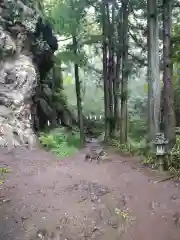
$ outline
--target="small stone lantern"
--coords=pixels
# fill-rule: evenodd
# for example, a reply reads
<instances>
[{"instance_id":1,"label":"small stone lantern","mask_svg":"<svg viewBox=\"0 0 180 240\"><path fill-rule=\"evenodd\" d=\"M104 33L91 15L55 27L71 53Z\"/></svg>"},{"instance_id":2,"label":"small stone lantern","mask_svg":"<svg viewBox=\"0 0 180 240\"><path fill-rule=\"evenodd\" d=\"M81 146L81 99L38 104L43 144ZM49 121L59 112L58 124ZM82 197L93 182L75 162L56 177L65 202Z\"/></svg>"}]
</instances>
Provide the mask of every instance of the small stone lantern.
<instances>
[{"instance_id":1,"label":"small stone lantern","mask_svg":"<svg viewBox=\"0 0 180 240\"><path fill-rule=\"evenodd\" d=\"M166 170L166 162L167 148L168 140L166 139L165 138L163 133L159 133L157 134L156 135L156 141L155 139L154 143L156 147L156 153L157 159L159 163L159 167L160 171L162 171Z\"/></svg>"}]
</instances>

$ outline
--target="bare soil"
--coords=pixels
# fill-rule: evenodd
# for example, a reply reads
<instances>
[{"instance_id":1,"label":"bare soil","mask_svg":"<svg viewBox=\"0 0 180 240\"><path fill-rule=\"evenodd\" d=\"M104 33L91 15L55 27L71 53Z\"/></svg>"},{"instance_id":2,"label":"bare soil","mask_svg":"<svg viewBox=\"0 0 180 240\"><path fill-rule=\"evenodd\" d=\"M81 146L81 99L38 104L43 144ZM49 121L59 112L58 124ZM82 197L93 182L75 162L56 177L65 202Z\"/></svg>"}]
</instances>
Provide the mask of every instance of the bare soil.
<instances>
[{"instance_id":1,"label":"bare soil","mask_svg":"<svg viewBox=\"0 0 180 240\"><path fill-rule=\"evenodd\" d=\"M178 183L168 181L157 183L158 175L151 170L143 167L133 158L126 157L122 157L117 154L109 152L108 160L101 161L98 165L96 161L88 162L84 162L84 158L86 149L71 157L59 159L52 154L40 149L32 150L15 149L13 154L6 154L6 150L0 150L0 167L5 167L11 171L6 174L4 184L0 185L0 240L30 240L41 239L48 240L52 239L57 240L120 240L180 240L180 188Z\"/></svg>"}]
</instances>

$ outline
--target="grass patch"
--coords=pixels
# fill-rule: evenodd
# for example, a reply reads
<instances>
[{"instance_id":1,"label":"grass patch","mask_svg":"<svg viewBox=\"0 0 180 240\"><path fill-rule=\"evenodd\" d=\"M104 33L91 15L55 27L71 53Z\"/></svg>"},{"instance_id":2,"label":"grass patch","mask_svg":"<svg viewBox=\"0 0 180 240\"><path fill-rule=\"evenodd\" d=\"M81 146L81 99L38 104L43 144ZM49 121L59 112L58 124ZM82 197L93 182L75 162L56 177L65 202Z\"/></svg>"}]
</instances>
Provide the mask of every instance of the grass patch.
<instances>
[{"instance_id":1,"label":"grass patch","mask_svg":"<svg viewBox=\"0 0 180 240\"><path fill-rule=\"evenodd\" d=\"M9 170L8 169L4 167L0 167L0 185L4 183L4 180L5 176L3 176L7 173L9 173Z\"/></svg>"},{"instance_id":2,"label":"grass patch","mask_svg":"<svg viewBox=\"0 0 180 240\"><path fill-rule=\"evenodd\" d=\"M68 131L64 128L58 128L49 132L43 133L41 133L39 139L42 145L49 151L51 151L58 155L62 157L69 156L77 152L80 147L80 138L78 130Z\"/></svg>"}]
</instances>

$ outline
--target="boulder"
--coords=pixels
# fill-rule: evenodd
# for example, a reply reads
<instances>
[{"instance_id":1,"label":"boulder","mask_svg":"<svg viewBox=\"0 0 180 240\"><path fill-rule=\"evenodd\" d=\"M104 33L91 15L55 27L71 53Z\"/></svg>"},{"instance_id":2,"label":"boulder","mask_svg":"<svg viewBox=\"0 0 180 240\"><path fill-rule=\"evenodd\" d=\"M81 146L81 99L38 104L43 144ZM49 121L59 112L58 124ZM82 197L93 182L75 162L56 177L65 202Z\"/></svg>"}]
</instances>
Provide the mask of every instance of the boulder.
<instances>
[{"instance_id":1,"label":"boulder","mask_svg":"<svg viewBox=\"0 0 180 240\"><path fill-rule=\"evenodd\" d=\"M33 105L33 96L36 95L36 88L40 81L53 66L53 55L54 51L43 38L36 38L35 35L37 23L40 16L40 12L38 8L37 2L14 0L1 0L0 3L0 146L2 147L7 146L11 148L18 146L25 146L32 148L36 146L37 142L37 137L34 131L32 118L33 119L32 113Z\"/></svg>"}]
</instances>

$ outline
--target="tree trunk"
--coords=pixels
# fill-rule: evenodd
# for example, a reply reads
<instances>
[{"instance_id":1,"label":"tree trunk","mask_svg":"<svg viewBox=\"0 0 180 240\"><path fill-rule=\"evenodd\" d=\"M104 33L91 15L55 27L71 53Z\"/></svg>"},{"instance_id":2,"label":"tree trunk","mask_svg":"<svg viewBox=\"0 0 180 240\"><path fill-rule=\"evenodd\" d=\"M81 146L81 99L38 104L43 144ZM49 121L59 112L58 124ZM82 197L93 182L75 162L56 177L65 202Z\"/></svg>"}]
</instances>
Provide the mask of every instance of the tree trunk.
<instances>
[{"instance_id":1,"label":"tree trunk","mask_svg":"<svg viewBox=\"0 0 180 240\"><path fill-rule=\"evenodd\" d=\"M19 47L21 46L16 46L17 43L15 38L12 38L11 32L3 30L0 37L0 43L4 42L4 46L0 46L1 50L6 54L6 58L1 59L0 68L0 131L0 147L7 147L11 151L14 147L23 146L31 148L36 146L37 142L37 138L33 130L31 109L32 103L32 97L34 93L38 80L38 75L34 64L32 59L32 55L26 53L30 53L30 49L24 47L22 42L21 49ZM28 42L28 39L27 35L23 37L25 37Z\"/></svg>"},{"instance_id":2,"label":"tree trunk","mask_svg":"<svg viewBox=\"0 0 180 240\"><path fill-rule=\"evenodd\" d=\"M148 26L148 39L147 37L148 45L148 141L150 142L155 139L155 134L159 132L160 122L160 97L161 93L160 88L160 78L159 57L159 32L158 19L157 4L156 0L148 0L147 10L148 14L148 20L147 18Z\"/></svg>"},{"instance_id":3,"label":"tree trunk","mask_svg":"<svg viewBox=\"0 0 180 240\"><path fill-rule=\"evenodd\" d=\"M110 114L109 113L109 96L108 87L107 70L107 33L106 10L105 5L103 0L101 5L102 9L102 32L103 40L102 44L103 58L103 73L104 97L104 103L105 121L105 135L104 139L107 143L108 140L109 134L109 123L108 119Z\"/></svg>"},{"instance_id":4,"label":"tree trunk","mask_svg":"<svg viewBox=\"0 0 180 240\"><path fill-rule=\"evenodd\" d=\"M129 5L129 1L123 0L122 4L123 12L123 35L122 42L123 40L122 53L122 71L121 90L121 119L120 138L120 142L122 143L126 143L127 141L127 131L128 111L127 107L128 93L128 77L129 73L128 58L128 25Z\"/></svg>"},{"instance_id":5,"label":"tree trunk","mask_svg":"<svg viewBox=\"0 0 180 240\"><path fill-rule=\"evenodd\" d=\"M174 105L174 101L172 81L172 73L171 52L171 40L172 10L172 1L168 0L163 0L163 50L164 70L163 78L164 88L164 107L165 109L164 114L164 118L165 136L168 138L169 142L169 146L170 148L174 145L175 141L175 122Z\"/></svg>"},{"instance_id":6,"label":"tree trunk","mask_svg":"<svg viewBox=\"0 0 180 240\"><path fill-rule=\"evenodd\" d=\"M113 89L114 71L114 54L113 37L113 33L114 35L113 28L113 23L111 23L109 9L108 3L106 6L107 12L107 19L108 23L107 27L108 37L108 54L109 52L108 59L108 77L107 77L108 82L109 100L109 115L108 119L109 123L109 136L111 139L113 135L114 125L114 118L113 105L114 107L113 100ZM113 15L113 10L112 13Z\"/></svg>"},{"instance_id":7,"label":"tree trunk","mask_svg":"<svg viewBox=\"0 0 180 240\"><path fill-rule=\"evenodd\" d=\"M84 129L84 125L82 109L81 98L81 88L79 76L79 68L77 63L75 63L74 66L75 82L76 89L77 103L78 116L78 120L80 131L80 142L81 146L84 146L85 140ZM77 56L77 40L75 36L73 36L73 41L74 55Z\"/></svg>"},{"instance_id":8,"label":"tree trunk","mask_svg":"<svg viewBox=\"0 0 180 240\"><path fill-rule=\"evenodd\" d=\"M54 64L53 68L52 69L52 74L53 78L54 86L56 89L58 88L63 90L64 89L63 86L63 78L62 74L61 63L60 64L58 59L58 65Z\"/></svg>"},{"instance_id":9,"label":"tree trunk","mask_svg":"<svg viewBox=\"0 0 180 240\"><path fill-rule=\"evenodd\" d=\"M122 67L121 65L122 61L121 62L122 52L122 6L121 8L118 15L119 15L118 19L119 21L117 26L118 40L117 44L116 61L115 73L114 86L114 113L115 123L115 127L114 131L117 133L120 129L120 111L119 107L120 103L120 71Z\"/></svg>"},{"instance_id":10,"label":"tree trunk","mask_svg":"<svg viewBox=\"0 0 180 240\"><path fill-rule=\"evenodd\" d=\"M0 146L8 146L10 149L17 146L36 147L37 145L37 131L46 127L48 121L54 113L54 119L55 121L56 109L52 113L52 91L53 87L51 78L51 84L52 88L47 85L44 81L49 70L53 67L54 61L54 51L57 50L57 40L55 36L50 34L42 41L39 37L42 32L37 33L37 26L39 22L37 6L33 5L31 9L25 2L22 7L21 1L14 1L14 6L17 16L23 17L22 21L15 21L12 11L11 4L6 4L6 0L0 0L0 9L4 9L6 13L1 16L0 29L0 48L2 55L1 54L0 71ZM43 30L43 26L41 26L39 30ZM54 44L49 44L50 42Z\"/></svg>"}]
</instances>

